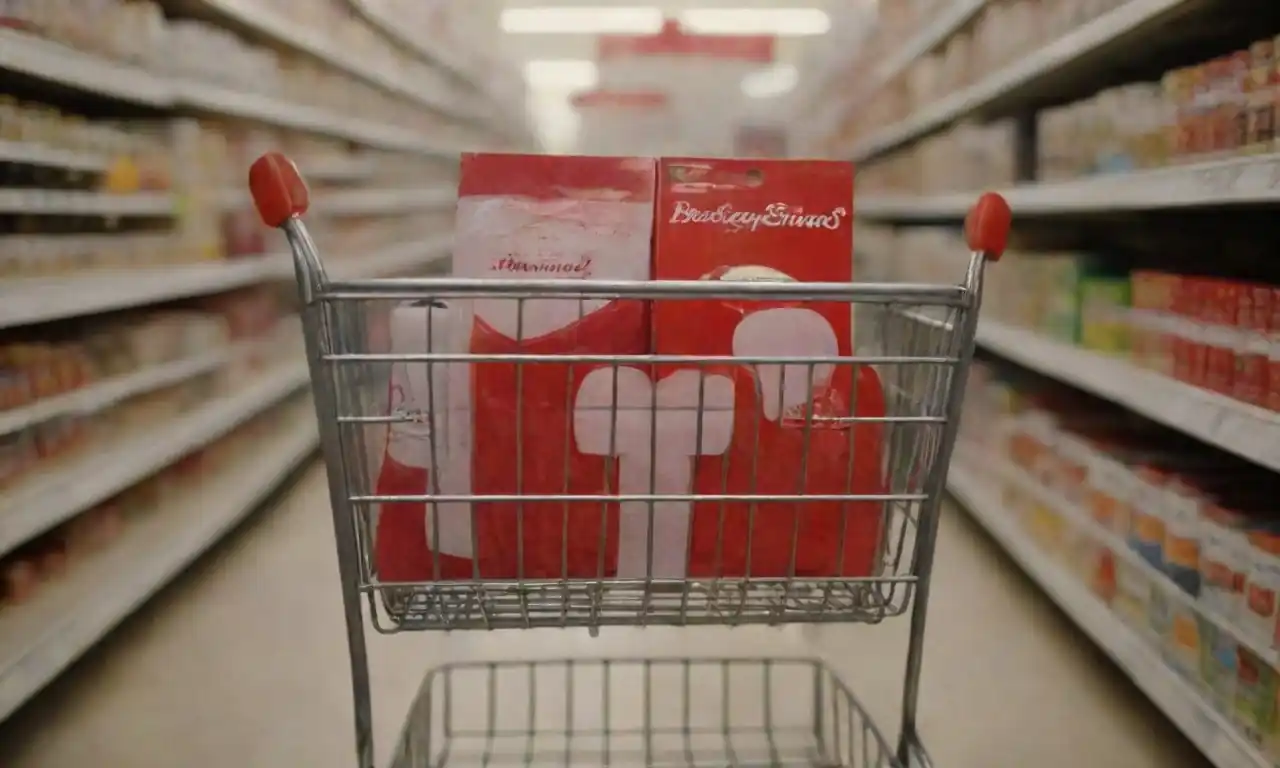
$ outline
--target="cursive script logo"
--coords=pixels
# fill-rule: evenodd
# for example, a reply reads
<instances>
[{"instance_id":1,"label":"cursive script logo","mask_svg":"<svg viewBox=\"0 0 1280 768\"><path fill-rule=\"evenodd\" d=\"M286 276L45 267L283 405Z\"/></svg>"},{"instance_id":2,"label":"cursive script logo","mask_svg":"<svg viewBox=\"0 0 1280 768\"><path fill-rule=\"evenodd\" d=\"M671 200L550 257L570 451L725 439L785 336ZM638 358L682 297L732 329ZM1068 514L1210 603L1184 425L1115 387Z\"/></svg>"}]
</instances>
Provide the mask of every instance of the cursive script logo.
<instances>
[{"instance_id":1,"label":"cursive script logo","mask_svg":"<svg viewBox=\"0 0 1280 768\"><path fill-rule=\"evenodd\" d=\"M540 254L531 258L509 254L498 258L491 265L491 271L529 275L541 275L585 278L590 277L593 259L590 255L580 255L570 258L557 254L546 255Z\"/></svg>"},{"instance_id":2,"label":"cursive script logo","mask_svg":"<svg viewBox=\"0 0 1280 768\"><path fill-rule=\"evenodd\" d=\"M676 203L669 220L669 224L720 224L733 231L755 231L761 227L770 228L788 227L792 228L838 230L848 215L848 209L838 206L827 213L806 213L802 208L779 202L766 206L762 212L735 210L731 204L726 203L712 210L702 210L682 199Z\"/></svg>"}]
</instances>

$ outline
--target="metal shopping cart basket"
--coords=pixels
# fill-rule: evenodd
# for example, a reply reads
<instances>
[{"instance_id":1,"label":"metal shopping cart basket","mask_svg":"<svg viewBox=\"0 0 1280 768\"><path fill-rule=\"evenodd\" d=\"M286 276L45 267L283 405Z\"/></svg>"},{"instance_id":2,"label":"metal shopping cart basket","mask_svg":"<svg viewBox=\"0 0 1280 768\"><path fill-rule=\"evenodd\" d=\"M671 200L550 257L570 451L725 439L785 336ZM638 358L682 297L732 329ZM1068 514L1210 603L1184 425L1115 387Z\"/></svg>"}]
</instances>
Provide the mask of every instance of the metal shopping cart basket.
<instances>
[{"instance_id":1,"label":"metal shopping cart basket","mask_svg":"<svg viewBox=\"0 0 1280 768\"><path fill-rule=\"evenodd\" d=\"M925 620L939 510L974 338L985 264L1002 253L1010 221L1009 206L996 195L983 196L969 216L965 232L972 252L963 282L957 285L664 282L505 281L440 278L331 281L301 218L308 206L307 188L290 160L273 153L254 163L249 180L262 219L286 234L295 261L311 376L330 491L350 654L359 767L374 768L366 621L382 632L483 629L690 626L878 621L911 613L900 735L891 747L844 684L820 662L791 659L615 659L453 664L430 671L414 702L390 765L401 768L467 764L692 766L810 766L851 768L930 765L915 728ZM450 355L429 348L422 355L380 352L378 326L391 306L496 296L521 303L545 298L745 302L849 302L854 310L853 353L825 362L855 370L871 366L883 385L884 415L862 418L855 409L823 419L878 422L882 485L875 495L846 486L840 494L724 495L648 493L587 499L603 507L623 500L647 505L652 542L654 507L662 502L768 504L793 511L797 536L803 507L821 502L872 504L880 520L871 572L853 577L797 573L793 536L791 565L784 575L655 578L651 559L646 578L618 578L601 569L591 578L530 578L442 578L438 555L429 581L391 583L377 573L373 521L380 505L397 502L452 503L472 511L487 503L542 504L539 515L580 498L561 495L468 496L378 494L371 476L369 447L381 430L407 420L430 420L434 414L387 412L387 372L393 365L505 364L520 372L546 365L645 366L668 361L694 367L727 364L725 358L662 360L657 356ZM815 366L817 359L772 356L755 360L728 358L735 365ZM815 415L811 406L803 416L806 458Z\"/></svg>"}]
</instances>

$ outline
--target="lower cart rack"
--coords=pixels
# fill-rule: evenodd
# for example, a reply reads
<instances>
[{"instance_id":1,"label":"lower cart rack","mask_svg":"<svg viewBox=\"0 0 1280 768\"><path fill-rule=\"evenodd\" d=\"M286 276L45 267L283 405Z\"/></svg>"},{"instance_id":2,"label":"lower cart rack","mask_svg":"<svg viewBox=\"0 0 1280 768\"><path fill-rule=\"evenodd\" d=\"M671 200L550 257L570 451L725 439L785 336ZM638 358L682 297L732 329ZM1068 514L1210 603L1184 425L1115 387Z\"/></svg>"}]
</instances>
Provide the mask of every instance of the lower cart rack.
<instances>
[{"instance_id":1,"label":"lower cart rack","mask_svg":"<svg viewBox=\"0 0 1280 768\"><path fill-rule=\"evenodd\" d=\"M518 661L445 665L429 673L412 707L391 768L443 768L447 766L531 766L551 768L755 768L762 765L780 768L886 768L897 765L893 751L849 689L823 663L807 659L728 659L630 659Z\"/></svg>"}]
</instances>

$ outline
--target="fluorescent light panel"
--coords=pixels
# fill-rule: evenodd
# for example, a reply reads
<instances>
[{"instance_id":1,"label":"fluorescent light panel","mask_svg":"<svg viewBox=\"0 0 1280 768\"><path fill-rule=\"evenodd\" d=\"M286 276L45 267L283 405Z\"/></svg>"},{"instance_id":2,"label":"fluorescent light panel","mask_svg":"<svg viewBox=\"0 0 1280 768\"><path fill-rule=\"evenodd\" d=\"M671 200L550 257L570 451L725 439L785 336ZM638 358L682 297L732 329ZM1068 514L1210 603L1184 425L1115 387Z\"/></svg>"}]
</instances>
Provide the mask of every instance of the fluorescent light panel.
<instances>
[{"instance_id":1,"label":"fluorescent light panel","mask_svg":"<svg viewBox=\"0 0 1280 768\"><path fill-rule=\"evenodd\" d=\"M546 90L546 89L579 90L595 87L598 81L598 69L595 63L589 60L561 59L548 59L546 60L532 60L525 63L524 68L525 80L531 89Z\"/></svg>"},{"instance_id":2,"label":"fluorescent light panel","mask_svg":"<svg viewBox=\"0 0 1280 768\"><path fill-rule=\"evenodd\" d=\"M702 34L748 35L759 34L770 34L786 37L823 35L831 30L831 20L827 13L817 8L692 8L680 12L678 18L681 24L691 32Z\"/></svg>"},{"instance_id":3,"label":"fluorescent light panel","mask_svg":"<svg viewBox=\"0 0 1280 768\"><path fill-rule=\"evenodd\" d=\"M664 15L660 8L639 6L633 7L546 6L542 7L513 8L505 9L500 16L500 28L508 34L652 34L661 31Z\"/></svg>"},{"instance_id":4,"label":"fluorescent light panel","mask_svg":"<svg viewBox=\"0 0 1280 768\"><path fill-rule=\"evenodd\" d=\"M747 75L742 81L741 88L744 95L756 99L773 98L784 95L792 91L797 86L799 79L799 73L796 67L789 65L780 65Z\"/></svg>"}]
</instances>

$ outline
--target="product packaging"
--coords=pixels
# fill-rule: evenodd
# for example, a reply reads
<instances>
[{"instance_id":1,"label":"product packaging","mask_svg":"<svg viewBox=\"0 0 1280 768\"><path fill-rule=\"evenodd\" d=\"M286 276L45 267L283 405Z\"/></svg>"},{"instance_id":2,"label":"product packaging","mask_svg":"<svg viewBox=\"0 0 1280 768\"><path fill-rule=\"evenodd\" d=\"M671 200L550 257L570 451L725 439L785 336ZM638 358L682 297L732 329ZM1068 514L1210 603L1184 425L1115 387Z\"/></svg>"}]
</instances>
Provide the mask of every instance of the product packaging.
<instances>
[{"instance_id":1,"label":"product packaging","mask_svg":"<svg viewBox=\"0 0 1280 768\"><path fill-rule=\"evenodd\" d=\"M451 433L448 389L450 364L394 363L391 368L386 414L402 419L389 424L376 486L377 495L417 495L442 493L441 488L456 485L443 474L457 471L458 463L445 462ZM386 582L465 579L473 576L471 516L465 505L424 504L420 502L383 503L376 512L375 563L379 577ZM457 326L456 315L442 300L405 303L390 312L390 349L398 355L451 352Z\"/></svg>"},{"instance_id":2,"label":"product packaging","mask_svg":"<svg viewBox=\"0 0 1280 768\"><path fill-rule=\"evenodd\" d=\"M434 579L435 553L458 557L439 578L580 578L612 576L616 569L619 506L598 501L527 501L526 496L595 496L615 494L627 465L597 448L610 443L614 420L611 411L583 413L582 393L596 370L609 365L587 363L483 361L483 355L640 355L650 350L647 305L638 301L570 298L520 299L509 283L535 279L580 280L646 280L649 276L654 190L654 160L639 158L467 154L462 158L453 262L454 276L495 281L495 296L449 299L447 352L477 354L477 361L443 365L446 435L436 434L437 478L423 470L431 451L407 445L399 465L415 470L378 486L379 494L507 497L475 503L384 505L378 547L380 576L391 562L398 581ZM403 376L418 387L438 379L407 364ZM421 335L393 340L398 351L420 351ZM423 409L420 391L405 402ZM401 531L411 542L396 542Z\"/></svg>"},{"instance_id":3,"label":"product packaging","mask_svg":"<svg viewBox=\"0 0 1280 768\"><path fill-rule=\"evenodd\" d=\"M796 365L742 363L697 371L693 363L658 366L656 388L692 388L702 379L703 401L733 412L703 408L700 446L695 434L671 462L692 463L691 492L702 495L884 494L881 423L849 423L848 416L885 417L885 399L877 372L868 366L834 365L832 359L851 356L852 318L849 302L780 302L671 299L653 303L653 341L655 354L676 356L813 357L818 362ZM811 282L851 282L853 168L844 162L672 159L660 162L657 220L654 238L654 277L659 280L793 280ZM864 576L873 572L883 513L882 502L704 502L672 504L667 521L655 521L654 539L689 551L688 562L673 562L669 575L710 576ZM664 482L688 482L682 466ZM686 493L673 485L658 492Z\"/></svg>"}]
</instances>

